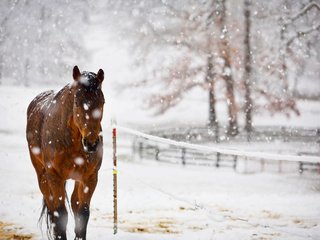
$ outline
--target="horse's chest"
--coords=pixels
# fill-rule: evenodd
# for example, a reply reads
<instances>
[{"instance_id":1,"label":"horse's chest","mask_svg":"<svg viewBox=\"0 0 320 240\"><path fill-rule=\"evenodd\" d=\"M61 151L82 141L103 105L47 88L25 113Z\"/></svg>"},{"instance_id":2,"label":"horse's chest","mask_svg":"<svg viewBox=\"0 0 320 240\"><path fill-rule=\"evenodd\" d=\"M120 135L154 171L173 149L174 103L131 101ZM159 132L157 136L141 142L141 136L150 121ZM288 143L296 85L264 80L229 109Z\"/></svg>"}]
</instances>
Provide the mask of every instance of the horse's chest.
<instances>
[{"instance_id":1,"label":"horse's chest","mask_svg":"<svg viewBox=\"0 0 320 240\"><path fill-rule=\"evenodd\" d=\"M61 160L56 163L60 166L57 166L65 177L67 179L71 179L80 181L91 175L94 171L96 167L97 163L89 161L88 157L81 153L76 154L72 153L66 153L61 156Z\"/></svg>"}]
</instances>

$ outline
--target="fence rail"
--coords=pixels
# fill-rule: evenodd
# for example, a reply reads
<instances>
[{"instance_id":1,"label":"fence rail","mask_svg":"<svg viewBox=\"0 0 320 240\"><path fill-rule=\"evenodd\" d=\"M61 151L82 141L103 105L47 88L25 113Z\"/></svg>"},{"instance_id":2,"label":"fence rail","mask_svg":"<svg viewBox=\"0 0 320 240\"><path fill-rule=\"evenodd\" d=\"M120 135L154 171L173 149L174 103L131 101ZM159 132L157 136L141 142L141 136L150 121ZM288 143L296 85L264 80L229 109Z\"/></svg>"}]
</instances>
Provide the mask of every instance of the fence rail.
<instances>
[{"instance_id":1,"label":"fence rail","mask_svg":"<svg viewBox=\"0 0 320 240\"><path fill-rule=\"evenodd\" d=\"M207 127L189 127L167 128L150 131L150 134L161 137L175 140L180 141L205 142L213 142L211 141L224 142L232 141L234 142L241 141L241 142L249 140L251 141L258 142L273 141L280 140L284 142L320 142L320 128L296 128L280 126L260 126L256 128L253 128L252 132L248 135L247 131L241 131L235 136L229 136L227 133L227 128L222 126L221 126L216 129L212 129Z\"/></svg>"},{"instance_id":2,"label":"fence rail","mask_svg":"<svg viewBox=\"0 0 320 240\"><path fill-rule=\"evenodd\" d=\"M265 164L265 160L278 162L280 167L283 161L298 163L300 173L311 167L320 170L320 156L296 155L289 155L261 152L245 151L237 149L226 148L216 144L209 146L202 145L178 141L147 134L131 129L119 126L118 127L119 131L125 132L136 137L133 144L133 150L142 158L155 159L153 160L164 162L187 164L206 165L218 167L226 166L236 169L239 160L257 160L261 162L261 169L263 169L263 164Z\"/></svg>"}]
</instances>

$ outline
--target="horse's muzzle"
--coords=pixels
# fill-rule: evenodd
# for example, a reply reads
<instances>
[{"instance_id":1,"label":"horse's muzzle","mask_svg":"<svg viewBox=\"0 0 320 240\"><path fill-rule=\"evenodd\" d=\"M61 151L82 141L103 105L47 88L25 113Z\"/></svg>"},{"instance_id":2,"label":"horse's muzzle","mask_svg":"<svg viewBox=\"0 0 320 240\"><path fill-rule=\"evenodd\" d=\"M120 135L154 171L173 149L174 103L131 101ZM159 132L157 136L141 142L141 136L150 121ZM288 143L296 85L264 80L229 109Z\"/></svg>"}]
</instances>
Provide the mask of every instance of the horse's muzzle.
<instances>
[{"instance_id":1,"label":"horse's muzzle","mask_svg":"<svg viewBox=\"0 0 320 240\"><path fill-rule=\"evenodd\" d=\"M82 137L82 142L85 152L92 153L97 151L97 147L99 143L99 138L97 139L95 143L93 143L93 144L88 141L87 139L83 138Z\"/></svg>"}]
</instances>

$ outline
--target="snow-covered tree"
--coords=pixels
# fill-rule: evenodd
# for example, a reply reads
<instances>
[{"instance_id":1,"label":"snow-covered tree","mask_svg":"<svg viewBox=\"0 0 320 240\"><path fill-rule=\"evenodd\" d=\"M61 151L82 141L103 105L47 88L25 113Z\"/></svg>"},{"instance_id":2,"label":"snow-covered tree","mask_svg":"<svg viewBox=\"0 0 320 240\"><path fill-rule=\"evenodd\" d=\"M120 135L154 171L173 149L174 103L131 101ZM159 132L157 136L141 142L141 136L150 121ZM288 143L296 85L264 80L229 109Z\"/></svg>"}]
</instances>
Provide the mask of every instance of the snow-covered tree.
<instances>
[{"instance_id":1,"label":"snow-covered tree","mask_svg":"<svg viewBox=\"0 0 320 240\"><path fill-rule=\"evenodd\" d=\"M132 32L133 46L136 54L137 64L143 67L145 72L143 79L133 84L137 86L146 85L158 86L161 90L151 94L149 101L149 106L155 108L158 114L163 113L180 102L185 94L192 89L198 87L205 89L209 94L209 126L218 128L217 114L215 109L216 101L216 82L220 80L225 86L225 91L223 95L228 107L229 119L228 133L234 136L237 132L237 114L238 110L234 92L234 84L232 62L230 54L230 44L228 14L224 1L197 1L189 0L172 2L166 1L149 1L147 7L144 1L136 1L129 8L126 2L122 3L126 9L130 8L131 21L124 31L128 37L128 29L136 29Z\"/></svg>"},{"instance_id":2,"label":"snow-covered tree","mask_svg":"<svg viewBox=\"0 0 320 240\"><path fill-rule=\"evenodd\" d=\"M245 116L245 130L251 131L254 114L260 111L267 111L273 114L279 112L289 116L292 112L299 113L294 97L292 93L299 81L296 77L298 73L306 72L303 66L311 66L312 72L317 74L317 65L320 60L312 61L305 55L306 49L311 49L309 56L317 56L318 33L317 10L319 4L313 1L302 0L297 3L285 0L279 1L260 1L243 0L242 4L235 0L178 1L153 0L149 1L135 0L137 1L111 1L111 8L116 9L116 17L124 20L118 25L123 31L126 39L130 39L136 68L142 72L144 77L128 86L144 86L149 85L153 91L149 97L149 106L156 109L156 113L161 114L178 104L190 90L199 87L208 92L209 112L209 126L218 129L217 115L215 106L218 101L224 100L228 107L228 133L233 136L238 130L238 114L241 109ZM307 26L306 30L300 29Z\"/></svg>"},{"instance_id":3,"label":"snow-covered tree","mask_svg":"<svg viewBox=\"0 0 320 240\"><path fill-rule=\"evenodd\" d=\"M293 93L294 85L294 78L297 82L297 69L301 69L303 65L320 65L319 60L313 61L305 54L307 49L311 49L310 54L316 56L317 54L317 41L315 41L319 36L319 20L318 3L307 1L292 2L283 0L285 1L273 1L267 2L261 1L257 1L252 4L253 9L251 42L252 42L252 74L253 85L252 87L254 98L264 100L255 103L255 110L267 110L273 113L280 112L290 116L290 112L299 113ZM313 73L319 74L319 68L313 67ZM312 81L318 81L319 77L314 77ZM302 73L298 78L304 78Z\"/></svg>"},{"instance_id":4,"label":"snow-covered tree","mask_svg":"<svg viewBox=\"0 0 320 240\"><path fill-rule=\"evenodd\" d=\"M0 77L4 83L11 83L27 85L37 83L49 83L63 81L62 77L66 76L70 71L70 66L81 63L88 55L84 47L83 38L87 31L87 27L84 22L86 16L90 8L88 8L89 2L85 0L77 1L65 1L61 0L55 1L34 1L22 0L20 1L1 1L0 8Z\"/></svg>"},{"instance_id":5,"label":"snow-covered tree","mask_svg":"<svg viewBox=\"0 0 320 240\"><path fill-rule=\"evenodd\" d=\"M130 85L139 86L151 85L154 91L149 97L149 106L155 109L160 114L177 105L191 89L199 87L209 92L209 125L217 128L216 102L223 99L228 103L229 121L228 131L231 135L237 133L237 115L240 109L244 112L247 131L251 131L253 115L260 111L267 111L273 114L279 112L289 116L292 112L299 114L294 96L297 86L307 73L315 74L312 79L319 79L319 60L318 49L319 41L318 2L303 0L295 2L285 0L279 1L256 1L244 0L242 5L236 0L178 1L173 2L161 0L139 1L114 1L112 7L116 9L118 19L122 10L129 15L121 15L121 18L130 20L121 22L123 31L132 44L137 68L144 72L143 78Z\"/></svg>"}]
</instances>

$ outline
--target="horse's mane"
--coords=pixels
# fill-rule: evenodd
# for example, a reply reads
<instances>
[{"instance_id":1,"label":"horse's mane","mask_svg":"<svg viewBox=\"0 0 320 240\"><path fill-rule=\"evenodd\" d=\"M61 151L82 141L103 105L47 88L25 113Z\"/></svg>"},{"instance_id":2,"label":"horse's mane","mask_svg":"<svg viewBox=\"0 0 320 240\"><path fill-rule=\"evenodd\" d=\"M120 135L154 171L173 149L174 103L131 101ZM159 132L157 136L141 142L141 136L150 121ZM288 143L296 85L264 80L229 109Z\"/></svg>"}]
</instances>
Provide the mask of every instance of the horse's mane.
<instances>
[{"instance_id":1,"label":"horse's mane","mask_svg":"<svg viewBox=\"0 0 320 240\"><path fill-rule=\"evenodd\" d=\"M95 73L91 72L83 71L81 74L80 82L84 89L90 91L94 91L100 88L100 84L97 80L97 75Z\"/></svg>"}]
</instances>

